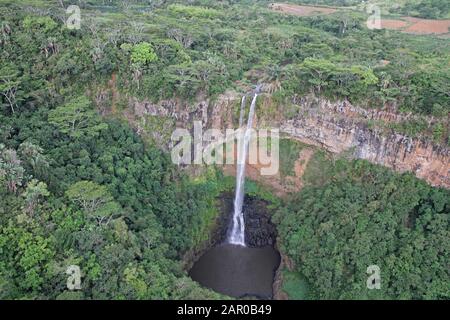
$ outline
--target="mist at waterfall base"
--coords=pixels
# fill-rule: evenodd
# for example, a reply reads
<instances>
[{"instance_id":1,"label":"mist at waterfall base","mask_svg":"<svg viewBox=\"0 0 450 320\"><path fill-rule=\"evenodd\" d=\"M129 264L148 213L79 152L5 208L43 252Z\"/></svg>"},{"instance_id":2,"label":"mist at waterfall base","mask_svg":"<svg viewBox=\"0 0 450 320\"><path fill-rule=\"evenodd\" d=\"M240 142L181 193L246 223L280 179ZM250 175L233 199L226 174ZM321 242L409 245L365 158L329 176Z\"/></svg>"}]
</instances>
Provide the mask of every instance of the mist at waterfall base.
<instances>
[{"instance_id":1,"label":"mist at waterfall base","mask_svg":"<svg viewBox=\"0 0 450 320\"><path fill-rule=\"evenodd\" d=\"M189 273L192 279L204 286L217 292L238 298L247 297L256 297L264 299L273 298L273 283L275 271L280 263L280 257L277 251L270 244L263 247L250 247L246 245L246 224L251 223L249 212L258 215L258 209L248 207L244 210L245 190L245 163L247 158L250 135L250 130L253 125L254 112L258 95L258 88L250 105L246 131L239 147L236 177L236 187L233 205L233 212L226 237L225 242L207 251L194 265ZM242 128L245 109L246 97L244 96L241 103L241 110L239 122L240 128ZM262 225L257 221L256 226ZM273 239L269 243L273 244Z\"/></svg>"}]
</instances>

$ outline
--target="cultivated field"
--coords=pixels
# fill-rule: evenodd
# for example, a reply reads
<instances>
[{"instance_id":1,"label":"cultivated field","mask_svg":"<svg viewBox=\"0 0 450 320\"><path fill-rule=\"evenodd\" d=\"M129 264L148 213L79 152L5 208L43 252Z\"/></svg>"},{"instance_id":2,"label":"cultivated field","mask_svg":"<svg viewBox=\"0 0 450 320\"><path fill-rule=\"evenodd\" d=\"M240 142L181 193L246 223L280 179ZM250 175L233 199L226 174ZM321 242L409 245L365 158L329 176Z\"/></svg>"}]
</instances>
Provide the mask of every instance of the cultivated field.
<instances>
[{"instance_id":1,"label":"cultivated field","mask_svg":"<svg viewBox=\"0 0 450 320\"><path fill-rule=\"evenodd\" d=\"M392 30L397 30L401 32L415 34L421 34L425 35L429 34L442 35L450 34L450 19L442 20L437 20L425 19L410 17L401 17L396 19L382 19L382 28ZM337 8L323 7L298 5L283 3L273 3L268 6L272 10L284 13L291 14L298 16L303 17L321 14L331 14L340 10Z\"/></svg>"}]
</instances>

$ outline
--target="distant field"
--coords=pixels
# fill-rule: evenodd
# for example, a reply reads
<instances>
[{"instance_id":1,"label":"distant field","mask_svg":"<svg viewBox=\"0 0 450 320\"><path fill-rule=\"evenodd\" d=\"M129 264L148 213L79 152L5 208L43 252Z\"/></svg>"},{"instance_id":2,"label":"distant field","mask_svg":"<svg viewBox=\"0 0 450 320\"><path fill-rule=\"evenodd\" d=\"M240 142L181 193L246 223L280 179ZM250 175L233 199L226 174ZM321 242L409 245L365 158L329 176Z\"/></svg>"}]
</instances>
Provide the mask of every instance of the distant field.
<instances>
[{"instance_id":1,"label":"distant field","mask_svg":"<svg viewBox=\"0 0 450 320\"><path fill-rule=\"evenodd\" d=\"M436 20L424 19L409 17L403 17L396 19L382 19L382 28L393 30L398 30L405 33L418 34L436 34L441 35L449 33L450 24L450 20Z\"/></svg>"},{"instance_id":2,"label":"distant field","mask_svg":"<svg viewBox=\"0 0 450 320\"><path fill-rule=\"evenodd\" d=\"M386 29L395 30L406 33L417 34L422 34L424 35L429 34L444 35L450 33L450 19L440 20L425 19L412 17L401 17L397 18L382 19L382 28ZM339 11L344 8L321 7L317 6L308 6L283 3L273 3L269 5L269 9L283 13L291 14L304 17L321 14L331 14Z\"/></svg>"}]
</instances>

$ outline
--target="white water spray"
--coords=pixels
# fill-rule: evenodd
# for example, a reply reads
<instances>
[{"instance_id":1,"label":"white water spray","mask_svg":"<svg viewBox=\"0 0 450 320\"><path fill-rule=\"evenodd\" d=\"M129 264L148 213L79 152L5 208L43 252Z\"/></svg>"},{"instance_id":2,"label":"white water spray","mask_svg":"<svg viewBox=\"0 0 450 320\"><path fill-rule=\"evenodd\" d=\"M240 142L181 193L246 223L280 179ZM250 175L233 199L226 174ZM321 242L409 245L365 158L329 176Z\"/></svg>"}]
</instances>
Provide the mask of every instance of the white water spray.
<instances>
[{"instance_id":1,"label":"white water spray","mask_svg":"<svg viewBox=\"0 0 450 320\"><path fill-rule=\"evenodd\" d=\"M243 124L245 110L246 96L245 94L242 98L241 105L240 115L239 124L239 128L242 128Z\"/></svg>"},{"instance_id":2,"label":"white water spray","mask_svg":"<svg viewBox=\"0 0 450 320\"><path fill-rule=\"evenodd\" d=\"M233 221L231 232L230 231L228 242L236 245L245 246L245 226L243 209L244 195L245 175L246 163L248 152L249 143L251 136L255 108L258 95L258 87L254 96L250 107L247 125L244 135L244 138L238 146L240 149L238 153L236 185L236 189L234 203L234 208ZM242 128L243 120L243 114L245 106L245 97L243 97L241 107L240 125Z\"/></svg>"}]
</instances>

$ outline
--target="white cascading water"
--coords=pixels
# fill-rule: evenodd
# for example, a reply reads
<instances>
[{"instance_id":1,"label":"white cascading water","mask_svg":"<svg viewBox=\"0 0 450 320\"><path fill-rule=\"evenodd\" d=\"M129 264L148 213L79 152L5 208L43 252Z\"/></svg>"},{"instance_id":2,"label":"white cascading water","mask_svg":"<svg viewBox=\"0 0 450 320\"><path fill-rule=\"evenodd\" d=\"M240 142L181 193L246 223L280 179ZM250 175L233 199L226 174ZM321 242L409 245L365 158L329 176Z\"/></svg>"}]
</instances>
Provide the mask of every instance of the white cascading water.
<instances>
[{"instance_id":1,"label":"white cascading water","mask_svg":"<svg viewBox=\"0 0 450 320\"><path fill-rule=\"evenodd\" d=\"M235 245L245 246L245 228L243 208L244 196L245 175L246 163L250 138L251 138L251 131L253 124L254 113L258 94L258 89L255 94L250 107L247 125L244 135L244 141L239 144L240 149L238 153L236 185L236 189L234 203L233 225L229 237L228 242ZM240 127L242 127L243 121L243 115L245 108L245 97L243 97L241 107Z\"/></svg>"},{"instance_id":2,"label":"white cascading water","mask_svg":"<svg viewBox=\"0 0 450 320\"><path fill-rule=\"evenodd\" d=\"M245 109L246 98L245 94L242 98L241 105L240 115L239 124L239 128L242 128L243 124Z\"/></svg>"}]
</instances>

